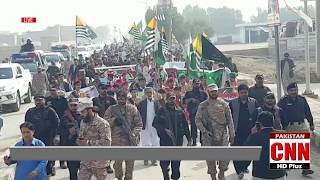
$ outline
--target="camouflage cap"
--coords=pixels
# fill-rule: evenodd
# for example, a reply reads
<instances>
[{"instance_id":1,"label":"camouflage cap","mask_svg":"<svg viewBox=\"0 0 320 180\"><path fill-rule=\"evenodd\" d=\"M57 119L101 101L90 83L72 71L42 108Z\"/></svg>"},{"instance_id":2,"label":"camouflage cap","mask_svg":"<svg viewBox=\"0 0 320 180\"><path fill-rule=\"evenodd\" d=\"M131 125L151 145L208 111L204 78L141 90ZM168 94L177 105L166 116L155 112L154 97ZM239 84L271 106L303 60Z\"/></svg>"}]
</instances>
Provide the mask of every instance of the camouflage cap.
<instances>
[{"instance_id":1,"label":"camouflage cap","mask_svg":"<svg viewBox=\"0 0 320 180\"><path fill-rule=\"evenodd\" d=\"M80 112L84 110L89 108L93 108L93 102L88 98L81 98L79 101L79 110Z\"/></svg>"}]
</instances>

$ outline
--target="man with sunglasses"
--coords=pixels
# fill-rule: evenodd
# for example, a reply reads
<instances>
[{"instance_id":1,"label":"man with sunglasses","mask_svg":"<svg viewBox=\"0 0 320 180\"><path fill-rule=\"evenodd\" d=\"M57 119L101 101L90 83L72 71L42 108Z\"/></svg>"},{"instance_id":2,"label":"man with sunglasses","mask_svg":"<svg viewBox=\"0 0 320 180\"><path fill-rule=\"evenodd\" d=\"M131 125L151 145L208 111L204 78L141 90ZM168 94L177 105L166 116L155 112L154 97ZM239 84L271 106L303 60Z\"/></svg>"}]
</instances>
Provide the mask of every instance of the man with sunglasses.
<instances>
[{"instance_id":1,"label":"man with sunglasses","mask_svg":"<svg viewBox=\"0 0 320 180\"><path fill-rule=\"evenodd\" d=\"M54 87L51 87L50 90L50 96L46 97L46 105L54 109L58 115L59 119L60 119L63 117L64 113L68 107L68 100L64 97L59 95L58 93L58 89ZM68 167L65 165L65 161L60 160L60 166L62 169L66 169ZM59 145L63 145L63 139L60 139L59 144ZM59 134L60 132L60 127L58 132Z\"/></svg>"},{"instance_id":2,"label":"man with sunglasses","mask_svg":"<svg viewBox=\"0 0 320 180\"><path fill-rule=\"evenodd\" d=\"M262 74L257 74L255 78L256 83L255 84L255 85L249 88L249 97L256 99L257 102L259 107L263 106L264 102L264 97L266 96L267 92L272 91L266 86L264 86L264 75Z\"/></svg>"},{"instance_id":3,"label":"man with sunglasses","mask_svg":"<svg viewBox=\"0 0 320 180\"><path fill-rule=\"evenodd\" d=\"M99 87L98 92L99 90L99 96L92 99L93 103L93 105L98 113L100 117L104 117L104 114L106 110L107 110L109 106L114 105L116 104L116 100L111 96L107 94L107 85L103 84L100 84Z\"/></svg>"},{"instance_id":4,"label":"man with sunglasses","mask_svg":"<svg viewBox=\"0 0 320 180\"><path fill-rule=\"evenodd\" d=\"M281 98L279 102L278 101L278 106L282 109L284 114L283 129L287 131L288 132L305 132L314 131L314 128L313 117L311 113L310 107L305 97L302 96L298 94L298 88L297 83L292 83L287 86L287 90L288 94ZM303 176L306 176L313 173L314 172L310 169L306 170L303 170L302 173ZM305 119L307 119L309 123L309 129L305 123Z\"/></svg>"},{"instance_id":5,"label":"man with sunglasses","mask_svg":"<svg viewBox=\"0 0 320 180\"><path fill-rule=\"evenodd\" d=\"M63 143L62 145L65 146L77 146L76 140L77 140L79 132L81 120L81 116L78 110L79 103L78 99L74 98L70 98L68 102L68 108L65 112L61 120L60 125L60 132L61 136L60 138ZM80 167L80 161L67 161L67 166L69 170L70 180L77 180L78 178L78 171Z\"/></svg>"}]
</instances>

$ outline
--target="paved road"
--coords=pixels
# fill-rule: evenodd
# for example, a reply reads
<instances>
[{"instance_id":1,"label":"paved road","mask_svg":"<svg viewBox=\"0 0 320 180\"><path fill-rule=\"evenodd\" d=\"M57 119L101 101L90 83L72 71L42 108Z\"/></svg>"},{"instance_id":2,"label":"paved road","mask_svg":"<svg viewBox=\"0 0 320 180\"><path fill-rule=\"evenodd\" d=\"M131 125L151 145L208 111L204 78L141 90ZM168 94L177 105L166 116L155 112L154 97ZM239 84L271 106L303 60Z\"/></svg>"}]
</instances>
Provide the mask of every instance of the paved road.
<instances>
[{"instance_id":1,"label":"paved road","mask_svg":"<svg viewBox=\"0 0 320 180\"><path fill-rule=\"evenodd\" d=\"M25 113L28 108L33 106L33 103L23 105L20 111L15 113L9 113L3 115L4 119L4 126L1 133L0 140L0 149L8 148L11 145L16 142L19 137L20 133L18 126L23 122ZM203 180L210 179L206 172L206 163L203 161L183 161L181 168L182 176L181 174L182 179ZM137 161L135 166L134 179L143 180L149 180L151 176L153 180L158 180L162 179L162 175L160 167L144 167L142 161ZM315 153L315 149L312 153L312 169L316 170L313 176L305 179L319 179L320 175L320 160L319 153ZM56 176L49 179L56 180L67 180L69 176L67 170L63 170L58 168ZM226 171L227 180L236 180L237 178L232 163L231 163L227 172ZM288 179L293 180L297 180L304 179L300 174L300 171L290 171ZM2 158L1 156L0 165L0 177L6 171L12 171L14 168L8 168L5 166L3 166ZM313 89L320 90L320 84L314 84L310 87ZM267 85L275 92L277 86L273 85ZM251 179L251 176L249 174L245 176L245 179ZM108 179L115 180L114 176L110 175ZM304 85L300 85L300 90L303 91L304 89Z\"/></svg>"},{"instance_id":2,"label":"paved road","mask_svg":"<svg viewBox=\"0 0 320 180\"><path fill-rule=\"evenodd\" d=\"M9 113L4 114L2 115L4 119L4 125L0 133L1 134L0 139L0 153L6 148L12 144L12 142L15 142L20 135L19 125L24 121L25 112L31 107L33 106L33 103L28 103L30 104L23 104L19 112Z\"/></svg>"}]
</instances>

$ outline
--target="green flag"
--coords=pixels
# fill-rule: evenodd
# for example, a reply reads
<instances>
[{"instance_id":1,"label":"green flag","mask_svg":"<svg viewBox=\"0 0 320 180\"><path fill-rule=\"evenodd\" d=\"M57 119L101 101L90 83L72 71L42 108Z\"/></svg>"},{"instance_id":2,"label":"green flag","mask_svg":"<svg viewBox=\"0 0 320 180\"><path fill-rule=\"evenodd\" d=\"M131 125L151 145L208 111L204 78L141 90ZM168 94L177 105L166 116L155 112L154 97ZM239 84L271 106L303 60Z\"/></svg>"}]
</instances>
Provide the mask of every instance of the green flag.
<instances>
[{"instance_id":1,"label":"green flag","mask_svg":"<svg viewBox=\"0 0 320 180\"><path fill-rule=\"evenodd\" d=\"M156 63L159 65L164 65L166 62L164 53L162 49L163 48L162 43L162 41L159 41L158 44L158 49L156 55Z\"/></svg>"},{"instance_id":2,"label":"green flag","mask_svg":"<svg viewBox=\"0 0 320 180\"><path fill-rule=\"evenodd\" d=\"M200 69L200 60L198 58L198 56L197 56L195 51L194 50L192 45L190 45L190 64L189 66L191 71L199 71Z\"/></svg>"},{"instance_id":3,"label":"green flag","mask_svg":"<svg viewBox=\"0 0 320 180\"><path fill-rule=\"evenodd\" d=\"M201 76L205 76L207 79L207 83L210 84L214 83L221 87L221 83L223 72L222 68L214 71L190 71L188 75L189 78L194 79L200 78ZM187 74L186 70L179 70L177 73L178 76L182 74Z\"/></svg>"},{"instance_id":4,"label":"green flag","mask_svg":"<svg viewBox=\"0 0 320 180\"><path fill-rule=\"evenodd\" d=\"M208 85L214 83L218 85L220 87L221 87L221 83L223 72L223 70L222 69L218 69L218 70L210 72L206 74L207 79L207 83Z\"/></svg>"}]
</instances>

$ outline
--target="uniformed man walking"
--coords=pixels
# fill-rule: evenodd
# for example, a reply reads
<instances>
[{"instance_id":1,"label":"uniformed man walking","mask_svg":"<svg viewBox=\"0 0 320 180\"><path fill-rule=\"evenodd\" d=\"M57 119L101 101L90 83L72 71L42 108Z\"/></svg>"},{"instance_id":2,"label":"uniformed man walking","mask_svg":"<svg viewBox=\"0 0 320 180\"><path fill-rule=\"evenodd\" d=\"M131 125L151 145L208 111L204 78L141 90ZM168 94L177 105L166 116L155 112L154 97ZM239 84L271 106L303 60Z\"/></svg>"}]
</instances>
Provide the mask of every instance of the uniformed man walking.
<instances>
[{"instance_id":1,"label":"uniformed man walking","mask_svg":"<svg viewBox=\"0 0 320 180\"><path fill-rule=\"evenodd\" d=\"M142 120L140 114L135 106L131 104L127 103L127 92L121 90L116 93L118 103L115 105L109 107L106 111L104 118L106 120L110 123L112 138L112 146L137 146L139 143L140 133L142 129L143 123L142 125ZM124 180L132 180L133 178L134 161L130 160L125 160L126 167L125 176ZM114 164L115 177L120 180L122 180L123 176L123 167L122 169L123 160L116 160Z\"/></svg>"},{"instance_id":2,"label":"uniformed man walking","mask_svg":"<svg viewBox=\"0 0 320 180\"><path fill-rule=\"evenodd\" d=\"M111 131L109 123L99 116L98 113L94 112L92 103L89 99L85 102L81 102L79 105L79 111L81 112L82 122L81 121L79 136L77 142L80 146L111 146ZM97 180L105 180L107 177L107 171L106 167L108 166L108 160L94 160L90 161L81 161L80 163L79 180L90 180L94 175Z\"/></svg>"},{"instance_id":3,"label":"uniformed man walking","mask_svg":"<svg viewBox=\"0 0 320 180\"><path fill-rule=\"evenodd\" d=\"M31 122L35 127L35 132L34 137L40 140L47 146L51 146L58 142L59 141L58 132L59 122L60 120L56 112L52 107L46 106L45 97L42 95L35 95L34 99L35 101L35 107L28 109L28 110L25 115L25 121L27 122ZM54 166L54 161L48 161L47 168L47 173L49 176L53 176L56 174Z\"/></svg>"},{"instance_id":4,"label":"uniformed man walking","mask_svg":"<svg viewBox=\"0 0 320 180\"><path fill-rule=\"evenodd\" d=\"M207 88L207 92L210 98L200 104L196 116L196 124L202 133L203 137L202 141L202 146L228 146L229 144L233 144L235 134L232 116L231 115L231 111L228 104L223 100L218 98L218 86L215 84L210 84ZM220 160L219 163L219 169L218 180L224 180L225 178L224 172L228 169L229 160ZM216 161L207 161L208 170L207 173L211 175L212 180L216 180L216 172L217 174L216 165Z\"/></svg>"},{"instance_id":5,"label":"uniformed man walking","mask_svg":"<svg viewBox=\"0 0 320 180\"><path fill-rule=\"evenodd\" d=\"M32 82L32 94L35 95L46 95L49 86L49 82L46 74L44 73L42 68L38 66L37 73L33 75Z\"/></svg>"},{"instance_id":6,"label":"uniformed man walking","mask_svg":"<svg viewBox=\"0 0 320 180\"><path fill-rule=\"evenodd\" d=\"M305 97L298 95L298 88L297 83L292 83L287 86L287 90L288 94L281 98L279 102L278 101L278 105L283 111L283 129L287 131L288 132L306 132L313 131L314 129L313 117L311 113L309 105ZM313 172L310 168L309 170L304 170L302 171L302 175L306 176L310 174L313 174ZM308 129L305 123L305 119L307 119L311 128Z\"/></svg>"}]
</instances>

